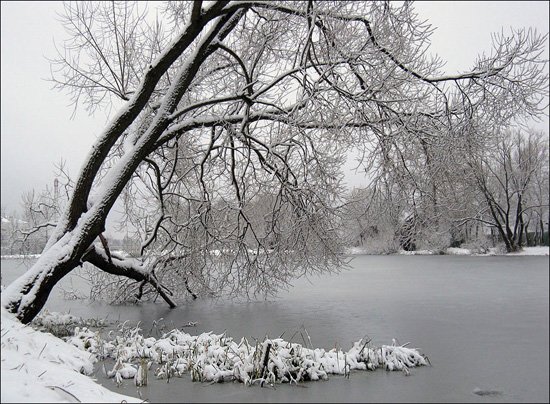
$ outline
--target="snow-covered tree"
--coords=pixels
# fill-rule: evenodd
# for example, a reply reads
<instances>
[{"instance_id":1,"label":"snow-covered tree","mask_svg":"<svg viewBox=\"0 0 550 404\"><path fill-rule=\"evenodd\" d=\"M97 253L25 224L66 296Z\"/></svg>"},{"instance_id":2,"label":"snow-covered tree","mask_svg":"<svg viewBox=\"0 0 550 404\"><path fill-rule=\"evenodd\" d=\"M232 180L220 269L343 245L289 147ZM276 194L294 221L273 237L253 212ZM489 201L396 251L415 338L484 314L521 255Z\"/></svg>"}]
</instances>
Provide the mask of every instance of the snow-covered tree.
<instances>
[{"instance_id":1,"label":"snow-covered tree","mask_svg":"<svg viewBox=\"0 0 550 404\"><path fill-rule=\"evenodd\" d=\"M539 218L548 207L547 197L548 193L548 182L542 180L548 164L548 138L541 133L537 132L507 131L495 138L493 142L487 143L485 148L477 153L473 153L468 159L468 165L473 175L472 178L485 206L485 214L480 218L476 219L496 228L509 253L521 249L524 239L524 233L527 235L529 213L539 213Z\"/></svg>"},{"instance_id":2,"label":"snow-covered tree","mask_svg":"<svg viewBox=\"0 0 550 404\"><path fill-rule=\"evenodd\" d=\"M75 181L71 197L38 262L2 292L2 305L27 323L41 310L56 282L86 261L109 273L124 276L154 290L172 306L176 303L163 283L179 281L191 290L269 294L301 274L337 268L342 262L337 228L343 191L341 167L349 150L358 148L382 167L400 163L406 172L412 156L406 149L412 142L435 141L445 133L458 133L476 105L495 103L494 119L509 120L513 109L527 115L539 114L539 101L547 82L540 53L546 39L532 31L496 36L494 52L481 57L470 72L453 75L441 73L442 62L428 52L431 27L418 19L411 3L340 1L217 1L168 3L162 11L165 18L150 23L148 14L139 9L139 3L69 3L63 20L70 36L53 62L53 79L60 88L69 90L75 104L84 103L90 111L105 107L119 108L91 149ZM141 260L127 259L110 254L106 243L94 243L104 232L106 219L118 198L127 209L128 219L142 236Z\"/></svg>"},{"instance_id":3,"label":"snow-covered tree","mask_svg":"<svg viewBox=\"0 0 550 404\"><path fill-rule=\"evenodd\" d=\"M19 249L20 253L29 252L36 253L40 253L47 243L51 230L55 227L67 201L72 187L71 181L67 172L63 160L57 166L53 186L47 186L42 190L38 192L33 189L22 196L21 206L24 225L19 229L15 243L15 248Z\"/></svg>"}]
</instances>

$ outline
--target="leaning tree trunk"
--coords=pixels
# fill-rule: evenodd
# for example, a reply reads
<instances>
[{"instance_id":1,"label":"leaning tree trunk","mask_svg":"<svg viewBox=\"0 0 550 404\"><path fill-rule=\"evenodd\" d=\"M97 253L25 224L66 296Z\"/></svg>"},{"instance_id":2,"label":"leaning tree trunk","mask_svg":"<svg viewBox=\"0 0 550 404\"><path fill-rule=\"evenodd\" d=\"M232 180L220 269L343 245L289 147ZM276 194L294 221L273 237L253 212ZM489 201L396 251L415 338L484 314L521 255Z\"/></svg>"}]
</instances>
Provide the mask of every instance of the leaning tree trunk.
<instances>
[{"instance_id":1,"label":"leaning tree trunk","mask_svg":"<svg viewBox=\"0 0 550 404\"><path fill-rule=\"evenodd\" d=\"M172 46L157 58L154 64L150 66L134 96L113 120L93 147L81 171L68 206L38 261L25 273L8 286L2 293L1 304L23 323L28 323L40 312L57 282L85 261L90 262L107 272L150 283L172 307L176 307L156 279L138 264L100 254L92 243L104 231L107 215L124 188L144 158L156 148L156 142L170 123L169 117L189 87L201 65L216 49L217 43L225 38L243 15L243 11L230 12L218 19L201 40L181 68L165 96L154 119L132 148L125 153L109 171L102 181L102 185L95 197L96 202L88 207L90 190L105 159L114 144L140 113L149 100L157 82L170 66L198 35L207 22L215 17L216 8L212 8L204 14L195 13L192 20Z\"/></svg>"},{"instance_id":2,"label":"leaning tree trunk","mask_svg":"<svg viewBox=\"0 0 550 404\"><path fill-rule=\"evenodd\" d=\"M96 206L83 214L76 227L71 231L66 232L62 238L44 251L36 263L25 273L8 286L2 293L2 306L16 315L21 322L28 323L38 314L45 304L54 286L65 276L84 262L89 262L109 273L125 276L135 280L150 283L171 307L175 307L175 304L158 282L156 278L143 268L137 261L128 259L124 260L99 251L93 244L94 240L99 236L104 229L106 214L100 209L103 204Z\"/></svg>"},{"instance_id":3,"label":"leaning tree trunk","mask_svg":"<svg viewBox=\"0 0 550 404\"><path fill-rule=\"evenodd\" d=\"M95 223L90 219L80 221L78 226L71 231L67 232L55 243L44 251L36 263L25 273L8 286L2 293L2 306L14 314L24 323L30 322L41 310L57 282L78 266L81 265L81 259L87 249L91 246L93 241L102 231L101 223L96 219ZM92 212L87 212L89 217Z\"/></svg>"},{"instance_id":4,"label":"leaning tree trunk","mask_svg":"<svg viewBox=\"0 0 550 404\"><path fill-rule=\"evenodd\" d=\"M159 294L173 309L176 305L154 275L141 266L136 260L120 258L101 251L87 241L91 237L92 231L89 236L84 235L79 227L75 232L68 233L58 242L42 254L36 263L24 274L6 288L2 293L2 306L16 315L21 322L28 323L38 314L45 304L53 288L62 278L84 262L89 262L105 272L130 278L142 283L150 283Z\"/></svg>"}]
</instances>

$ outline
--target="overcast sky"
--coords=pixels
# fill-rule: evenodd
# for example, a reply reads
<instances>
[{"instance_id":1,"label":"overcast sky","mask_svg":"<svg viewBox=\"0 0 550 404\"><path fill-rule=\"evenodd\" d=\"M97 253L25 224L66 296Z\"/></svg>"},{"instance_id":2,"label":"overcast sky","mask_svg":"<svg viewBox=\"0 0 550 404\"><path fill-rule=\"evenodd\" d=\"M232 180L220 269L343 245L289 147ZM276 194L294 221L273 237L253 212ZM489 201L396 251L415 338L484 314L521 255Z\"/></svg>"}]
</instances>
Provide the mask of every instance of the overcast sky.
<instances>
[{"instance_id":1,"label":"overcast sky","mask_svg":"<svg viewBox=\"0 0 550 404\"><path fill-rule=\"evenodd\" d=\"M45 80L49 75L49 64L45 57L55 55L54 40L60 42L64 37L64 32L56 18L56 11L62 10L62 4L57 2L1 2L1 205L9 212L19 208L22 193L34 189L39 190L52 183L56 163L64 159L74 179L87 152L106 121L105 114L98 113L90 118L84 110L79 110L74 119L70 119L73 110L66 95L51 88L51 84ZM491 33L512 27L535 27L539 32L549 33L549 5L548 1L534 2L521 1L517 2L415 2L415 7L422 17L438 28L432 38L433 50L447 61L446 69L448 73L466 70L471 67L478 53L490 49ZM548 131L548 119L537 127ZM548 59L548 42L546 55Z\"/></svg>"}]
</instances>

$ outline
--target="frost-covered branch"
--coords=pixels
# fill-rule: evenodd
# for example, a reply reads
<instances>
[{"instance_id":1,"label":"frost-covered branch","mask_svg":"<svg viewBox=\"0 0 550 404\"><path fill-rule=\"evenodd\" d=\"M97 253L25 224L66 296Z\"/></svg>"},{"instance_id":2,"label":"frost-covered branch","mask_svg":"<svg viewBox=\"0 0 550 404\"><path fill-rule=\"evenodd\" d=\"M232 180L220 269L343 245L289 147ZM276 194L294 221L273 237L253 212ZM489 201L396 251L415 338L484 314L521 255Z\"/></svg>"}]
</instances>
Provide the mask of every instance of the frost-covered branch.
<instances>
[{"instance_id":1,"label":"frost-covered branch","mask_svg":"<svg viewBox=\"0 0 550 404\"><path fill-rule=\"evenodd\" d=\"M108 256L95 248L90 249L83 258L83 260L92 264L102 270L113 275L123 276L127 278L133 279L138 282L143 282L150 283L163 299L167 302L170 307L176 307L176 304L158 281L154 273L150 272L143 268L141 264L131 259L123 259L115 255Z\"/></svg>"}]
</instances>

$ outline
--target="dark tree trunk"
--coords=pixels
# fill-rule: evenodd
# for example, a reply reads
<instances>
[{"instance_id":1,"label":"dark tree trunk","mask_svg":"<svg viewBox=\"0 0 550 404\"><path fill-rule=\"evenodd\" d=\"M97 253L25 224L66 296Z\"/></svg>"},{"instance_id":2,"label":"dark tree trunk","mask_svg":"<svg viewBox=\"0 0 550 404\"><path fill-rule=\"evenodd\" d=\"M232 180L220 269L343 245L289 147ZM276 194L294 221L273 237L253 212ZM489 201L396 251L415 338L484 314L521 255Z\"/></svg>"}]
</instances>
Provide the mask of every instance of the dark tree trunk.
<instances>
[{"instance_id":1,"label":"dark tree trunk","mask_svg":"<svg viewBox=\"0 0 550 404\"><path fill-rule=\"evenodd\" d=\"M544 243L544 226L542 218L542 214L539 219L539 226L540 234L538 243L539 245L543 245Z\"/></svg>"},{"instance_id":2,"label":"dark tree trunk","mask_svg":"<svg viewBox=\"0 0 550 404\"><path fill-rule=\"evenodd\" d=\"M169 124L168 116L174 111L204 61L217 48L211 45L214 40L222 40L236 25L243 14L243 10L236 12L230 12L219 19L197 46L189 63L182 67L160 106L157 114L148 128L135 143L134 148L120 159L109 171L103 180L105 184L94 205L88 207L90 190L111 148L146 105L161 76L201 32L206 22L191 24L170 49L149 68L139 89L126 106L113 120L93 147L79 175L69 204L38 261L24 274L6 288L2 294L2 305L24 323L30 322L44 306L55 284L85 260L92 262L105 271L149 282L171 306L176 306L155 279L145 271L126 265L121 259L115 263L107 258L103 260L92 244L104 230L106 218L111 208L139 165L156 147L156 142ZM213 14L216 7L210 9Z\"/></svg>"}]
</instances>

